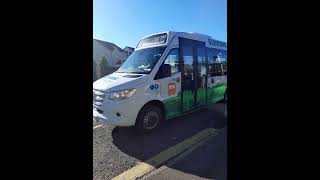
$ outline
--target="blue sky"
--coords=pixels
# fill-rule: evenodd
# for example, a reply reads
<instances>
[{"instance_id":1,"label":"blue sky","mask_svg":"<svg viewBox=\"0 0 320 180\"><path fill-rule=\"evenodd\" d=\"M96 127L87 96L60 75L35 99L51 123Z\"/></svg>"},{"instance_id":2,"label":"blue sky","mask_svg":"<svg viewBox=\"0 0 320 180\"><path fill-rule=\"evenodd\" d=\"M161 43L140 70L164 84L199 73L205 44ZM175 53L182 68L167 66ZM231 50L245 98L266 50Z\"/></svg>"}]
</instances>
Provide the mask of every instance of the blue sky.
<instances>
[{"instance_id":1,"label":"blue sky","mask_svg":"<svg viewBox=\"0 0 320 180\"><path fill-rule=\"evenodd\" d=\"M120 47L130 46L135 48L140 38L150 34L169 30L173 31L196 32L208 35L215 39L225 41L227 40L227 0L93 0L93 38L102 40L114 43Z\"/></svg>"}]
</instances>

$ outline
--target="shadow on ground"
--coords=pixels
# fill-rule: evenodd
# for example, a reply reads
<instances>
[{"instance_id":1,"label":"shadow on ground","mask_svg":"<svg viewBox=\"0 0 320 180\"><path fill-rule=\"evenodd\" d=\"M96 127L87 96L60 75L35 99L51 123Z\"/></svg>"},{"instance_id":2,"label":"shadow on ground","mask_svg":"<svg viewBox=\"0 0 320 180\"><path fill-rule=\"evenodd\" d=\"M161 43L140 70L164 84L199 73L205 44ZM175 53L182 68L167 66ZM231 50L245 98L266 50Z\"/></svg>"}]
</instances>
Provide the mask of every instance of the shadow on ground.
<instances>
[{"instance_id":1,"label":"shadow on ground","mask_svg":"<svg viewBox=\"0 0 320 180\"><path fill-rule=\"evenodd\" d=\"M180 117L168 120L162 123L159 128L153 131L152 133L144 135L138 135L133 128L127 127L116 127L112 132L112 136L114 145L120 150L125 153L140 160L141 161L145 161L172 146L190 137L207 128L211 128L220 129L226 126L227 122L225 114L226 114L226 103L217 103L207 108L199 110L190 114ZM204 175L198 174L195 175L202 177ZM185 172L194 174L196 172Z\"/></svg>"}]
</instances>

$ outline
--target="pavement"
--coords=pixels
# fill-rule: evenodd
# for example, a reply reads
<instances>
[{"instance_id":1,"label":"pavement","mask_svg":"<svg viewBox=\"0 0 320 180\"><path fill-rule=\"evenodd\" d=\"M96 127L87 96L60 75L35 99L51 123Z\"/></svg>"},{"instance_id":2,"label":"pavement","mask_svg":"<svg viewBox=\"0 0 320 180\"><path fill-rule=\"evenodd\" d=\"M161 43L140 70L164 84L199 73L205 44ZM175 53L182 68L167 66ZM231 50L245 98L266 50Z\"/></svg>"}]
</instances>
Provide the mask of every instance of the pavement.
<instances>
[{"instance_id":1,"label":"pavement","mask_svg":"<svg viewBox=\"0 0 320 180\"><path fill-rule=\"evenodd\" d=\"M227 129L223 129L219 134L213 137L208 138L206 142L202 144L190 153L183 157L177 160L173 160L174 162L164 165L146 177L142 178L144 180L168 180L172 179L179 180L205 180L209 179L222 180L227 180Z\"/></svg>"}]
</instances>

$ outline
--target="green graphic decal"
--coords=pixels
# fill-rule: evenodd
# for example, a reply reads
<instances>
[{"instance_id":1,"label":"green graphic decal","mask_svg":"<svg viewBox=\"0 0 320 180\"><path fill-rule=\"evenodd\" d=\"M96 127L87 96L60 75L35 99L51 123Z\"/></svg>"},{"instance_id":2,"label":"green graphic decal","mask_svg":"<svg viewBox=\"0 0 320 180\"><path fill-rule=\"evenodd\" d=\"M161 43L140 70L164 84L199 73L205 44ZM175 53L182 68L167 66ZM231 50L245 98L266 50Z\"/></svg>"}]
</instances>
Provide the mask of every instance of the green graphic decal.
<instances>
[{"instance_id":1,"label":"green graphic decal","mask_svg":"<svg viewBox=\"0 0 320 180\"><path fill-rule=\"evenodd\" d=\"M197 93L197 102L196 106L205 105L206 103L206 89L204 88L198 88Z\"/></svg>"},{"instance_id":2,"label":"green graphic decal","mask_svg":"<svg viewBox=\"0 0 320 180\"><path fill-rule=\"evenodd\" d=\"M227 86L224 84L220 84L222 85L218 85L214 87L208 87L208 103L214 103L223 99L224 98L224 94Z\"/></svg>"},{"instance_id":3,"label":"green graphic decal","mask_svg":"<svg viewBox=\"0 0 320 180\"><path fill-rule=\"evenodd\" d=\"M191 90L187 90L183 92L183 111L186 111L192 109L194 105L194 94Z\"/></svg>"},{"instance_id":4,"label":"green graphic decal","mask_svg":"<svg viewBox=\"0 0 320 180\"><path fill-rule=\"evenodd\" d=\"M175 117L181 114L180 108L181 100L181 94L179 91L176 97L172 97L167 99L163 101L165 107L166 113L166 119L168 119L174 117Z\"/></svg>"},{"instance_id":5,"label":"green graphic decal","mask_svg":"<svg viewBox=\"0 0 320 180\"><path fill-rule=\"evenodd\" d=\"M181 103L181 92L178 92L177 96L175 97L171 97L163 101L165 107L166 113L166 119L169 119L178 116L182 114L180 107ZM216 103L224 98L224 94L226 89L226 84L221 84L214 87L208 87L208 104ZM183 111L186 111L194 108L194 94L191 90L187 90L183 92L183 103L182 105ZM197 105L195 106L206 105L206 92L205 88L198 88L197 93Z\"/></svg>"}]
</instances>

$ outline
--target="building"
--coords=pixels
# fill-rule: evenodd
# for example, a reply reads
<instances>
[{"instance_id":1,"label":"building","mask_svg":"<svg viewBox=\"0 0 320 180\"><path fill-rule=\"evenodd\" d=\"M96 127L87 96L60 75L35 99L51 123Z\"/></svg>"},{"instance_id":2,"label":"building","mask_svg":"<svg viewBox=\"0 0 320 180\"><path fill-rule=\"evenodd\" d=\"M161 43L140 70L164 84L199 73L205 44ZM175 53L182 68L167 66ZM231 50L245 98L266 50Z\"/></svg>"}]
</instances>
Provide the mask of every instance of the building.
<instances>
[{"instance_id":1,"label":"building","mask_svg":"<svg viewBox=\"0 0 320 180\"><path fill-rule=\"evenodd\" d=\"M123 50L126 52L127 52L127 57L133 53L134 49L134 48L126 46Z\"/></svg>"},{"instance_id":2,"label":"building","mask_svg":"<svg viewBox=\"0 0 320 180\"><path fill-rule=\"evenodd\" d=\"M110 68L110 73L118 69L121 65L128 57L134 50L134 48L130 47L126 47L123 49L114 44L109 42L103 41L97 39L93 39L93 62L94 60L93 66L97 66L92 68L94 69L92 70L96 73L96 77L94 74L94 80L102 77L106 75L107 74L101 74L101 67L99 67L102 60L104 57L107 61L108 67L109 70Z\"/></svg>"}]
</instances>

